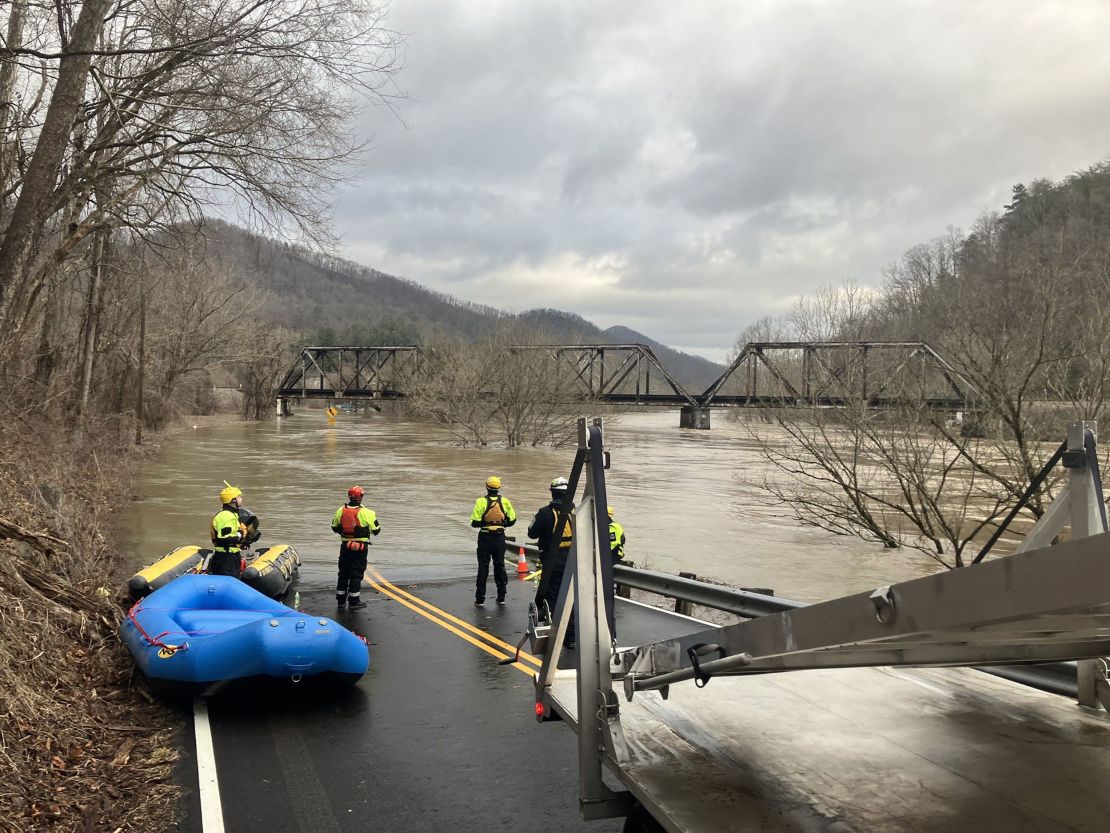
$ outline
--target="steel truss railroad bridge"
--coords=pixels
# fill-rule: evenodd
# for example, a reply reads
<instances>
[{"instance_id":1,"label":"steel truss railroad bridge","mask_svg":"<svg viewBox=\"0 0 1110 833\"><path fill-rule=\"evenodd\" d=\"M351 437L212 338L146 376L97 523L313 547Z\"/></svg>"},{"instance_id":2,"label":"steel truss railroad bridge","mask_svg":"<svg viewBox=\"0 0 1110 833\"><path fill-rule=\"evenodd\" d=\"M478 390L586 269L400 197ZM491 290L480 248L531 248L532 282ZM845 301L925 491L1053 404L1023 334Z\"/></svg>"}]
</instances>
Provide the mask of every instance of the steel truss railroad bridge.
<instances>
[{"instance_id":1,"label":"steel truss railroad bridge","mask_svg":"<svg viewBox=\"0 0 1110 833\"><path fill-rule=\"evenodd\" d=\"M581 344L506 346L506 350L546 352L555 366L565 369L574 389L567 391L568 398L616 404L682 407L682 427L708 428L710 407L844 407L852 403L879 410L908 402L939 410L966 411L978 391L926 342L796 342L754 342L746 344L726 369L702 394L691 393L664 367L650 346L642 344ZM277 390L278 414L287 414L290 399L399 399L419 380L424 352L421 347L318 347L304 347Z\"/></svg>"}]
</instances>

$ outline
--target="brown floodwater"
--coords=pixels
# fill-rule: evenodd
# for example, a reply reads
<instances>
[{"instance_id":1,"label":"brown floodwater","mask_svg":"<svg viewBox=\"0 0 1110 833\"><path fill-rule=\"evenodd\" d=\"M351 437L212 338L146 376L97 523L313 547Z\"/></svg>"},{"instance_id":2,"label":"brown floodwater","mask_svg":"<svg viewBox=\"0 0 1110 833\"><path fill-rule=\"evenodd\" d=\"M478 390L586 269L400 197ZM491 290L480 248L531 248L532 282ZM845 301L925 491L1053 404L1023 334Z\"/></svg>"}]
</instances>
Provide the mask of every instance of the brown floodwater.
<instances>
[{"instance_id":1,"label":"brown floodwater","mask_svg":"<svg viewBox=\"0 0 1110 833\"><path fill-rule=\"evenodd\" d=\"M360 484L367 492L363 503L376 511L383 527L371 551L371 562L394 582L473 576L475 534L469 525L470 512L488 474L498 474L521 519L511 531L523 539L528 520L548 499L547 483L570 472L574 448L460 448L447 433L423 423L380 414L341 414L332 428L321 411L308 411L275 422L208 425L168 438L159 453L144 466L133 511L121 515L121 541L138 568L180 545L206 543L209 520L219 508L218 494L224 479L243 489L247 506L262 518L263 544L292 543L303 557L302 582L330 583L339 546L329 524L351 485ZM786 507L771 506L751 484L771 469L745 431L728 411L714 411L712 431L679 430L677 410L644 409L607 419L604 431L613 462L607 476L609 500L628 537L627 556L639 565L666 572L689 571L737 585L772 588L781 596L812 602L934 572L937 568L927 556L912 550L892 550L798 524Z\"/></svg>"}]
</instances>

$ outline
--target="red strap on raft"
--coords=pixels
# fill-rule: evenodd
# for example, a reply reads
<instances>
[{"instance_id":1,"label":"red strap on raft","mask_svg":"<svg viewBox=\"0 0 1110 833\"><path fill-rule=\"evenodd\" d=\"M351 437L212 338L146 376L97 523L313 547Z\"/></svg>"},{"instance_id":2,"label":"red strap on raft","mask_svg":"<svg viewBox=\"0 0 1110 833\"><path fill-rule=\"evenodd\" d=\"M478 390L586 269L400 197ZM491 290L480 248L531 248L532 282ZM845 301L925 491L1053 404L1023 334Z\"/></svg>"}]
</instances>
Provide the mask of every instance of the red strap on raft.
<instances>
[{"instance_id":1,"label":"red strap on raft","mask_svg":"<svg viewBox=\"0 0 1110 833\"><path fill-rule=\"evenodd\" d=\"M165 631L155 637L151 637L145 630L138 621L135 615L142 605L141 599L132 606L128 612L127 617L139 632L143 638L152 645L173 653L179 650L187 650L187 642L180 645L174 645L166 643L161 638L171 633L171 631Z\"/></svg>"}]
</instances>

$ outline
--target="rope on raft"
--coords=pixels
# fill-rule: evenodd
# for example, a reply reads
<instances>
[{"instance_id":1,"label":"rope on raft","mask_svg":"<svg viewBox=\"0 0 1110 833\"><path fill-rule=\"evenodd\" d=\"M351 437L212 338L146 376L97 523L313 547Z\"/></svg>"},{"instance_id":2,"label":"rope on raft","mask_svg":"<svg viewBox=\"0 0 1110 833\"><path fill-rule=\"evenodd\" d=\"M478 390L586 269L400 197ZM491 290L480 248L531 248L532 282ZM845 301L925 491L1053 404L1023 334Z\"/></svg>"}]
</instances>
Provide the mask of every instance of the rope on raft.
<instances>
[{"instance_id":1,"label":"rope on raft","mask_svg":"<svg viewBox=\"0 0 1110 833\"><path fill-rule=\"evenodd\" d=\"M153 637L149 635L139 622L135 615L141 610L160 611L199 611L210 610L210 608L157 607L153 608L141 606L144 600L140 599L128 611L127 617L146 641L152 645L173 653L179 650L188 650L188 644L175 645L162 641L164 637L173 634L181 634L187 636L193 636L222 633L224 631L186 630L166 630ZM291 609L287 612L264 609L236 608L235 612L258 613L266 614L276 617L283 617L293 614L304 616L302 612ZM364 643L366 638L360 636Z\"/></svg>"}]
</instances>

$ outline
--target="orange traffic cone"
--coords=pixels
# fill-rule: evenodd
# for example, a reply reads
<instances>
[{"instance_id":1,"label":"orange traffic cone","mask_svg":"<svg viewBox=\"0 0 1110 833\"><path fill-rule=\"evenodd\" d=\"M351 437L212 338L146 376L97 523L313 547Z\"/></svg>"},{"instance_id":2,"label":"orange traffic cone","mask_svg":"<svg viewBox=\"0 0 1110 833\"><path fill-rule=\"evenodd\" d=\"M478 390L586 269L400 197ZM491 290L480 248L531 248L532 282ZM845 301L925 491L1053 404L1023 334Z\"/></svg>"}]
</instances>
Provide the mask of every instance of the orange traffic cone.
<instances>
[{"instance_id":1,"label":"orange traffic cone","mask_svg":"<svg viewBox=\"0 0 1110 833\"><path fill-rule=\"evenodd\" d=\"M526 559L524 547L522 545L519 549L519 556L517 568L517 574L521 577L525 576L530 572L530 568Z\"/></svg>"}]
</instances>

